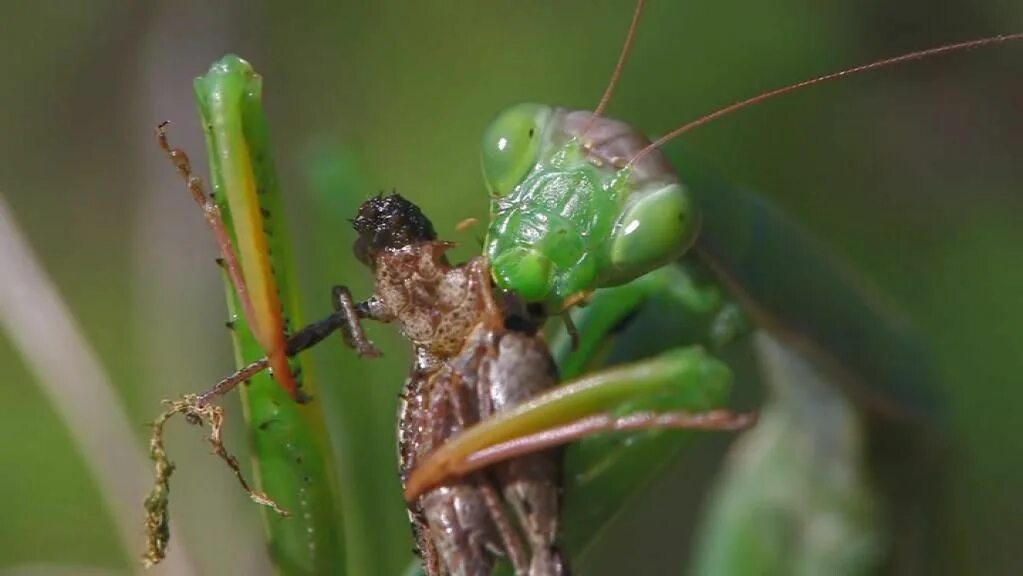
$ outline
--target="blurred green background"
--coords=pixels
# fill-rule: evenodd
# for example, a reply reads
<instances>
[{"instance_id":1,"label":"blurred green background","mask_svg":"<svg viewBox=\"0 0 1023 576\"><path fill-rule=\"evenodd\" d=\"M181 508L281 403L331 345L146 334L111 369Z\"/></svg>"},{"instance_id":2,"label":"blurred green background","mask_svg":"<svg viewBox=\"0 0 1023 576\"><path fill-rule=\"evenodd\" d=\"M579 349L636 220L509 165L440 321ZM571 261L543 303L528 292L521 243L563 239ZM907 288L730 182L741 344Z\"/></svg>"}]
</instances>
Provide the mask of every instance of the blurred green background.
<instances>
[{"instance_id":1,"label":"blurred green background","mask_svg":"<svg viewBox=\"0 0 1023 576\"><path fill-rule=\"evenodd\" d=\"M6 317L0 350L5 383L0 387L0 575L72 567L71 573L117 574L138 571L136 549L127 549L97 479L101 463L125 463L106 472L141 491L149 479L135 460L161 399L207 386L232 369L215 245L179 180L154 143L151 129L164 118L175 122L170 137L204 167L202 139L192 101L191 81L226 51L241 54L260 71L306 299L305 319L327 313L329 284L343 282L366 295L366 274L352 263L347 219L367 195L395 188L424 207L443 235L462 241L459 257L478 250L473 233L453 233L456 221L485 215L487 201L478 170L477 145L488 119L511 103L530 100L584 109L595 105L612 68L633 8L628 0L444 2L178 2L161 4L103 0L78 2L4 2L0 89L0 193L105 369L122 406L100 403L89 418L102 427L124 409L134 436L84 454L74 440L84 433L54 410ZM686 137L687 147L736 182L769 195L904 308L933 347L951 409L953 534L949 571L1017 575L1023 568L1017 545L1023 530L1023 446L1014 423L1023 398L1023 355L1019 354L1023 293L1023 46L1016 44L933 60L821 87L729 117ZM1023 28L1023 4L1015 0L714 2L651 0L610 113L655 134L747 95L838 68L920 48ZM359 362L338 344L315 352L325 371L320 394L328 412L359 433L336 434L336 449L351 466L340 473L347 490L370 496L344 502L371 528L356 536L384 575L404 567L411 543L394 473L393 415L408 353L390 328L371 331L388 355L385 361ZM174 484L173 512L184 561L162 572L269 574L257 512L191 431L174 425L168 445L180 468ZM682 557L688 527L647 529L652 502L642 502L606 538L622 570L637 558ZM14 268L4 268L0 290L18 284ZM243 454L237 416L228 443ZM91 393L84 379L67 385ZM69 357L57 346L54 363Z\"/></svg>"}]
</instances>

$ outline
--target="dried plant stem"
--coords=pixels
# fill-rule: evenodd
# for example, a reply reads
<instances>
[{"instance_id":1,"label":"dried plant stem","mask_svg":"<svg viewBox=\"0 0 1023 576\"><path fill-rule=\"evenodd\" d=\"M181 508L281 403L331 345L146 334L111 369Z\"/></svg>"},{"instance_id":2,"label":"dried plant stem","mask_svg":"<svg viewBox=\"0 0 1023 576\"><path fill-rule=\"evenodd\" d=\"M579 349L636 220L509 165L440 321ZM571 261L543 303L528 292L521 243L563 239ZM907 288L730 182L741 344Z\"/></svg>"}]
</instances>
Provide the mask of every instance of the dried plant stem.
<instances>
[{"instance_id":1,"label":"dried plant stem","mask_svg":"<svg viewBox=\"0 0 1023 576\"><path fill-rule=\"evenodd\" d=\"M146 515L144 525L146 540L143 564L148 569L164 560L170 536L168 506L169 502L169 481L175 467L170 461L163 443L163 428L167 421L176 414L182 414L189 423L200 426L207 422L211 430L208 440L213 448L214 453L223 460L233 472L244 490L255 503L268 507L283 516L289 516L287 512L265 493L252 488L245 479L237 459L224 448L222 437L225 414L224 409L209 402L217 396L214 391L199 395L189 394L177 400L163 402L169 407L153 422L149 448L155 471L155 482L144 504Z\"/></svg>"}]
</instances>

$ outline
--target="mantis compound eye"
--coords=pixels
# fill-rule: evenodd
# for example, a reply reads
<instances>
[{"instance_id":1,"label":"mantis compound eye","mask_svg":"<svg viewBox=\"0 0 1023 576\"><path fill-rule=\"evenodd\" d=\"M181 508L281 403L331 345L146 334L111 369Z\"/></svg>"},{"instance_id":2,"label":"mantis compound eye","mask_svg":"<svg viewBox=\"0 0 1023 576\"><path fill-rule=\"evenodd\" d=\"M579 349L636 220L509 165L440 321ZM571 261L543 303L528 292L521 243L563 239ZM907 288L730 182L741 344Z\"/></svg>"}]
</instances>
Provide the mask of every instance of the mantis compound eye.
<instances>
[{"instance_id":1,"label":"mantis compound eye","mask_svg":"<svg viewBox=\"0 0 1023 576\"><path fill-rule=\"evenodd\" d=\"M687 190L679 183L672 183L656 189L639 194L621 217L618 225L611 238L609 257L611 271L604 279L605 285L613 285L628 281L681 256L696 238L700 221L699 213Z\"/></svg>"},{"instance_id":2,"label":"mantis compound eye","mask_svg":"<svg viewBox=\"0 0 1023 576\"><path fill-rule=\"evenodd\" d=\"M519 104L507 109L491 122L484 134L481 152L482 167L485 181L491 196L503 196L512 191L537 163L543 133L551 114L551 107L537 104Z\"/></svg>"}]
</instances>

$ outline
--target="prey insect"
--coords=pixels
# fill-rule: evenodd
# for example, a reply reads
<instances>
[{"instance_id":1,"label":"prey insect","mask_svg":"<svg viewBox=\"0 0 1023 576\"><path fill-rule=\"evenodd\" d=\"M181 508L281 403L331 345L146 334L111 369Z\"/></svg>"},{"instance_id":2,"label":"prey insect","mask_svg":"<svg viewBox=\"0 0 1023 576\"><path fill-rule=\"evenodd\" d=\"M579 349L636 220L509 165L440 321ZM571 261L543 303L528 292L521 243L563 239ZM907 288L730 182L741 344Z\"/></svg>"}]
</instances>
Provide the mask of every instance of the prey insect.
<instances>
[{"instance_id":1,"label":"prey insect","mask_svg":"<svg viewBox=\"0 0 1023 576\"><path fill-rule=\"evenodd\" d=\"M375 273L375 294L354 307L360 317L386 322L396 321L413 346L413 364L402 391L398 419L399 469L403 484L422 459L458 432L555 384L556 372L546 346L527 316L495 302L485 261L479 258L461 266L450 266L444 254L453 245L437 240L432 225L417 207L397 195L373 198L362 205L353 223L358 234L355 255ZM409 512L416 543L427 574L490 574L497 555L507 556L517 574L552 575L568 573L556 544L559 508L559 454L549 451L527 455L430 490L409 504ZM515 522L506 516L506 504L514 511Z\"/></svg>"},{"instance_id":2,"label":"prey insect","mask_svg":"<svg viewBox=\"0 0 1023 576\"><path fill-rule=\"evenodd\" d=\"M560 485L559 453L546 450L596 432L657 426L731 431L751 424L752 416L718 410L701 414L680 413L634 414L619 417L598 413L574 421L562 414L563 424L545 430L543 444L533 441L518 446L494 447L464 468L446 470L447 481L435 485L415 484L409 479L422 462L472 425L528 405L539 412L551 396L566 398L587 387L578 382L542 395L557 384L556 367L532 314L515 293L493 292L486 260L479 256L460 266L451 266L443 255L453 244L437 241L432 225L416 206L396 194L365 201L353 223L359 236L354 252L375 274L375 294L367 300L351 307L358 317L397 323L413 345L413 365L403 390L398 422L399 468L408 501L414 533L427 574L475 575L491 573L496 556L506 556L517 574L536 576L568 573L567 561L557 547ZM514 510L515 524L505 517L505 505ZM369 344L354 338L352 344L366 348ZM602 377L609 382L617 379L609 373ZM526 547L519 540L518 532L525 536ZM594 375L588 381L599 381L602 376Z\"/></svg>"}]
</instances>

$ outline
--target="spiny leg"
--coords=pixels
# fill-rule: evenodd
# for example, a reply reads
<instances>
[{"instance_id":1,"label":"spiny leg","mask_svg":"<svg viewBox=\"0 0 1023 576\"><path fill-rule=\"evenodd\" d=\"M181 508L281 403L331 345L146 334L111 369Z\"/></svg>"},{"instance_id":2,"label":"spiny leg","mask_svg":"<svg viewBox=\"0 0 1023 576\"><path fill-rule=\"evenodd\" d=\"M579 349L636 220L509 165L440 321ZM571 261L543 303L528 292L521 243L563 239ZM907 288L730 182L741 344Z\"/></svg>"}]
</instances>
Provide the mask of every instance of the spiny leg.
<instances>
[{"instance_id":1,"label":"spiny leg","mask_svg":"<svg viewBox=\"0 0 1023 576\"><path fill-rule=\"evenodd\" d=\"M412 474L406 487L405 498L411 501L436 485L452 478L463 476L508 460L570 443L599 433L662 429L717 431L735 431L751 427L756 421L756 413L734 413L724 409L697 413L681 412L642 412L621 416L598 414L487 446L462 457L445 462L440 470L431 470L429 476Z\"/></svg>"},{"instance_id":2,"label":"spiny leg","mask_svg":"<svg viewBox=\"0 0 1023 576\"><path fill-rule=\"evenodd\" d=\"M201 178L193 174L188 156L182 149L170 147L166 133L170 121L164 121L157 126L156 133L159 146L166 154L184 180L189 191L195 201L199 206L208 225L212 231L221 253L222 264L228 275L237 295L247 322L255 327L257 318L244 280L239 262L228 232L224 224L218 207L205 192Z\"/></svg>"},{"instance_id":3,"label":"spiny leg","mask_svg":"<svg viewBox=\"0 0 1023 576\"><path fill-rule=\"evenodd\" d=\"M526 574L530 563L522 542L507 516L503 502L493 480L480 467L472 477L483 496L491 517L497 529L516 574ZM446 395L459 425L462 430L472 424L468 407L464 404L461 393L465 388L462 384L462 378L455 377L448 379L449 388Z\"/></svg>"},{"instance_id":4,"label":"spiny leg","mask_svg":"<svg viewBox=\"0 0 1023 576\"><path fill-rule=\"evenodd\" d=\"M475 476L477 486L483 496L484 500L504 545L510 561L516 574L527 574L529 562L523 543L509 520L505 511L504 504L492 480L484 474L479 474Z\"/></svg>"},{"instance_id":5,"label":"spiny leg","mask_svg":"<svg viewBox=\"0 0 1023 576\"><path fill-rule=\"evenodd\" d=\"M556 450L543 450L512 459L487 469L493 473L507 503L513 511L531 552L530 576L549 576L568 573L567 561L558 553L561 477L561 453ZM540 338L513 331L505 331L497 342L498 354L480 368L481 377L478 386L482 398L479 405L490 407L485 411L481 409L481 418L487 418L496 411L509 410L556 385L557 375L545 342Z\"/></svg>"},{"instance_id":6,"label":"spiny leg","mask_svg":"<svg viewBox=\"0 0 1023 576\"><path fill-rule=\"evenodd\" d=\"M247 365L225 378L221 380L210 389L195 396L195 406L200 407L205 406L234 389L238 384L245 381L269 367L269 359L264 357Z\"/></svg>"},{"instance_id":7,"label":"spiny leg","mask_svg":"<svg viewBox=\"0 0 1023 576\"><path fill-rule=\"evenodd\" d=\"M717 282L712 271L697 259L687 258L685 262L663 267L620 286L598 290L586 307L576 309L572 316L579 336L575 338L568 329L553 338L551 348L563 378L569 379L581 376L591 364L605 344L625 327L651 300L656 300L679 312L686 339L679 344L701 343L714 351L737 341L750 330L750 324L742 315L740 309Z\"/></svg>"},{"instance_id":8,"label":"spiny leg","mask_svg":"<svg viewBox=\"0 0 1023 576\"><path fill-rule=\"evenodd\" d=\"M726 365L697 345L669 350L650 358L588 374L530 398L522 403L500 410L451 438L418 463L405 484L407 500L434 486L485 464L465 465L476 453L506 443L523 439L522 449L502 447L493 461L567 442L602 431L620 429L665 428L731 429L752 423L751 416L734 416L727 412L708 412L724 400L733 375ZM640 414L631 417L622 414Z\"/></svg>"},{"instance_id":9,"label":"spiny leg","mask_svg":"<svg viewBox=\"0 0 1023 576\"><path fill-rule=\"evenodd\" d=\"M169 520L168 513L169 481L174 469L163 445L163 429L167 421L176 414L183 414L190 423L201 426L207 420L212 428L209 440L216 454L230 467L244 490L253 501L271 508L284 516L288 513L266 494L252 488L244 478L237 459L226 450L221 439L225 411L212 403L255 375L269 367L269 359L264 357L243 367L200 394L189 394L177 400L165 402L170 407L153 422L150 443L150 458L154 461L155 483L145 502L146 517L145 522L146 550L142 560L147 567L157 564L164 558L169 538ZM379 354L365 336L358 321L359 317L347 289L340 287L334 289L335 314L305 327L288 339L286 349L289 358L313 346L340 328L346 335L346 341L364 355L375 355Z\"/></svg>"},{"instance_id":10,"label":"spiny leg","mask_svg":"<svg viewBox=\"0 0 1023 576\"><path fill-rule=\"evenodd\" d=\"M699 413L677 412L643 412L620 416L601 414L588 417L560 426L544 430L491 446L475 452L457 464L452 470L457 475L465 474L503 461L570 443L600 433L633 431L657 429L680 429L710 431L738 431L749 427L756 423L756 413L735 413L725 410L713 410Z\"/></svg>"},{"instance_id":11,"label":"spiny leg","mask_svg":"<svg viewBox=\"0 0 1023 576\"><path fill-rule=\"evenodd\" d=\"M338 285L334 290L335 312L326 318L306 326L287 339L286 351L287 357L292 357L303 351L316 345L335 331L340 330L345 334L345 342L363 356L379 357L380 353L366 337L359 321L359 315L347 288ZM197 406L204 406L234 389L237 385L269 367L269 357L264 357L247 365L220 381L210 389L195 396Z\"/></svg>"}]
</instances>

